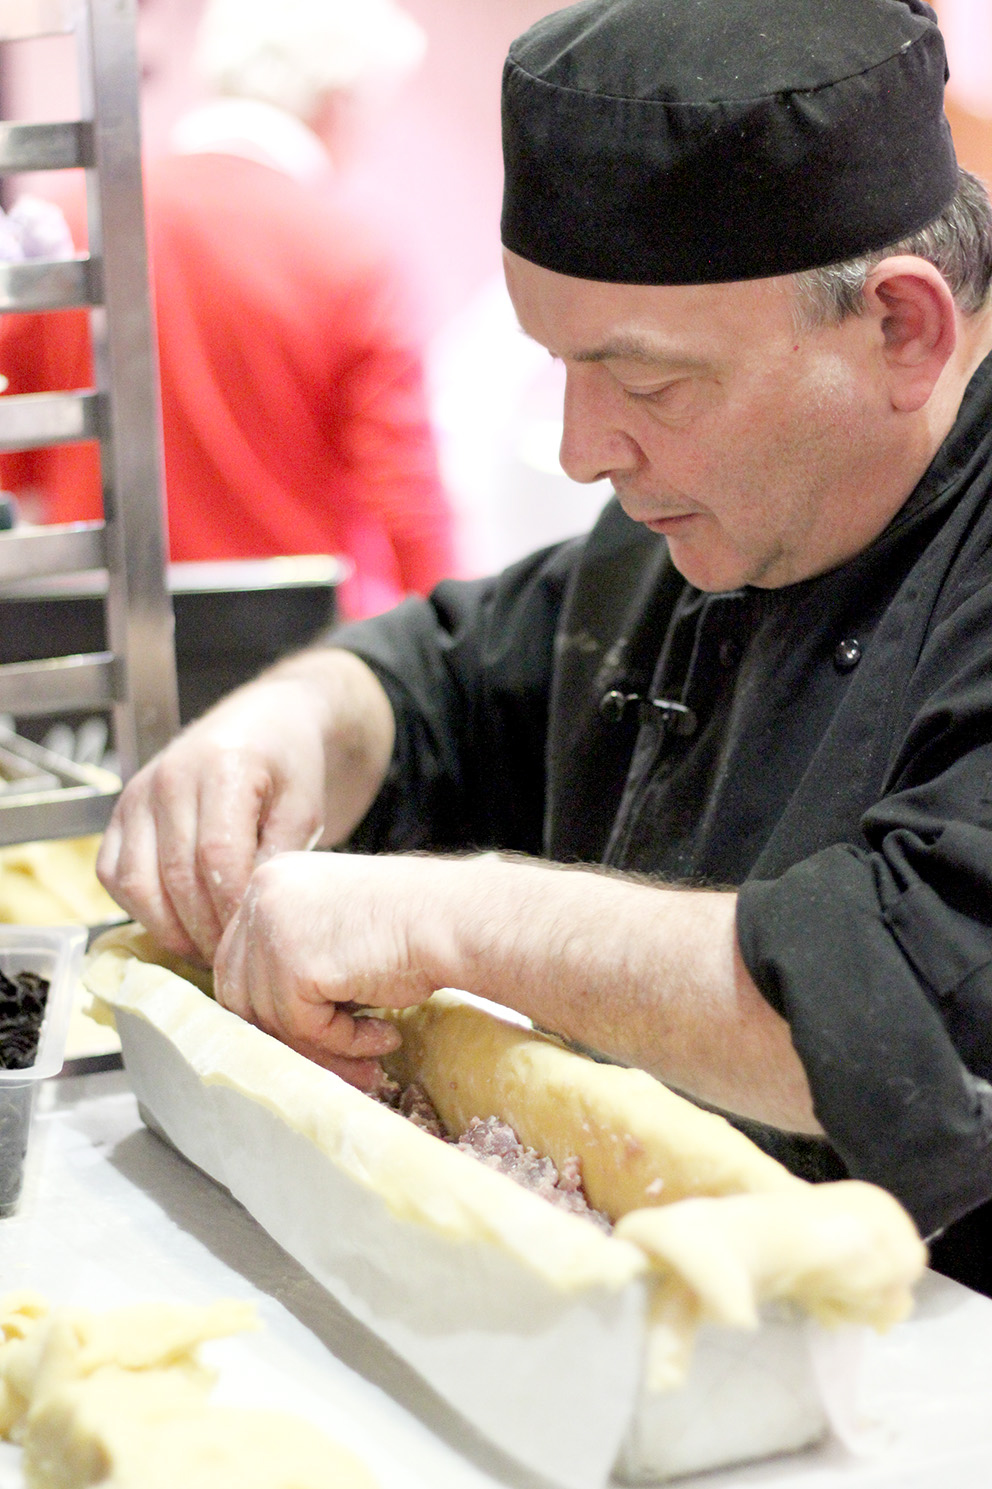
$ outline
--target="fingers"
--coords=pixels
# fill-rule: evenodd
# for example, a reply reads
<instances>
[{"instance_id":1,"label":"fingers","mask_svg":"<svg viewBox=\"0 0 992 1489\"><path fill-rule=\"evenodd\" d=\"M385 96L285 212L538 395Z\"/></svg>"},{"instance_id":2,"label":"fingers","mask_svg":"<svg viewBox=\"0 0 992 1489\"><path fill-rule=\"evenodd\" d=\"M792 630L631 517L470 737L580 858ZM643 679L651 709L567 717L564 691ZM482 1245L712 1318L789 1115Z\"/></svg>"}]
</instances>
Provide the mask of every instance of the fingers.
<instances>
[{"instance_id":1,"label":"fingers","mask_svg":"<svg viewBox=\"0 0 992 1489\"><path fill-rule=\"evenodd\" d=\"M244 749L230 748L212 753L209 771L201 771L195 779L196 795L191 794L187 771L160 769L156 781L156 815L160 872L176 915L187 934L208 961L213 959L222 933L239 906L256 865L276 853L303 848L321 834L314 804L320 795L309 779L303 788L293 780L284 780L269 762Z\"/></svg>"},{"instance_id":2,"label":"fingers","mask_svg":"<svg viewBox=\"0 0 992 1489\"><path fill-rule=\"evenodd\" d=\"M231 695L190 726L125 787L100 854L99 875L111 895L171 950L211 961L224 931L241 901L254 869L280 853L312 846L325 834L339 841L363 814L387 764L393 727L387 698L364 665L344 654L320 649L294 673L275 673ZM366 721L370 688L373 720Z\"/></svg>"},{"instance_id":3,"label":"fingers","mask_svg":"<svg viewBox=\"0 0 992 1489\"><path fill-rule=\"evenodd\" d=\"M401 1037L394 1023L383 1019L355 1018L331 1004L326 1004L312 1016L293 1019L292 1038L283 1040L317 1063L335 1068L334 1062L345 1061L360 1063L374 1063L400 1046Z\"/></svg>"},{"instance_id":4,"label":"fingers","mask_svg":"<svg viewBox=\"0 0 992 1489\"><path fill-rule=\"evenodd\" d=\"M170 950L211 962L224 929L242 899L258 857L260 824L271 815L271 803L279 797L279 783L262 761L234 749L201 753L194 737L165 752L129 783L107 828L98 861L98 874L111 896ZM297 847L314 833L314 813L301 799L278 815L278 833L284 846Z\"/></svg>"},{"instance_id":5,"label":"fingers","mask_svg":"<svg viewBox=\"0 0 992 1489\"><path fill-rule=\"evenodd\" d=\"M133 804L122 797L104 834L96 865L98 878L116 902L130 915L141 922L164 947L184 957L199 958L202 954L198 945L188 934L173 906L159 873L157 836L153 819L145 813L133 810Z\"/></svg>"},{"instance_id":6,"label":"fingers","mask_svg":"<svg viewBox=\"0 0 992 1489\"><path fill-rule=\"evenodd\" d=\"M167 792L170 782L162 782L162 797L159 809L160 863L178 912L188 930L213 958L220 936L241 902L255 865L260 819L274 790L270 773L253 761L249 763L232 751L220 754L211 763L213 768L199 780L195 802L181 791L174 800Z\"/></svg>"},{"instance_id":7,"label":"fingers","mask_svg":"<svg viewBox=\"0 0 992 1489\"><path fill-rule=\"evenodd\" d=\"M221 941L215 961L215 997L225 1007L363 1090L374 1091L383 1080L379 1059L400 1045L400 1033L393 1023L376 1018L358 1017L338 1004L310 980L303 984L293 968L271 954L271 945L250 904L231 921Z\"/></svg>"},{"instance_id":8,"label":"fingers","mask_svg":"<svg viewBox=\"0 0 992 1489\"><path fill-rule=\"evenodd\" d=\"M318 1058L314 1055L310 1055L314 1062L320 1064L350 1084L369 1094L375 1094L383 1084L386 1078L379 1062L338 1060L333 1057Z\"/></svg>"},{"instance_id":9,"label":"fingers","mask_svg":"<svg viewBox=\"0 0 992 1489\"><path fill-rule=\"evenodd\" d=\"M279 951L250 898L229 925L220 942L214 962L216 1000L225 1007L296 1048L356 1059L376 1058L396 1048L401 1040L394 1024L377 1017L356 1016L347 984L339 978L323 977L313 964L329 958L299 942L292 953Z\"/></svg>"},{"instance_id":10,"label":"fingers","mask_svg":"<svg viewBox=\"0 0 992 1489\"><path fill-rule=\"evenodd\" d=\"M123 795L105 833L97 865L98 875L115 900L170 950L210 962L224 925L214 905L218 885L210 877L217 872L210 860L203 858L199 847L200 799L185 773L164 760L137 775ZM242 856L248 860L242 874L242 892L251 871L251 850L243 850Z\"/></svg>"},{"instance_id":11,"label":"fingers","mask_svg":"<svg viewBox=\"0 0 992 1489\"><path fill-rule=\"evenodd\" d=\"M135 838L154 835L155 865L148 864L148 875L158 874L157 888L148 890L167 899L185 934L209 965L226 923L217 910L218 886L214 876L220 872L204 853L203 812L208 803L215 803L219 791L211 781L206 786L193 782L193 791L185 772L171 768L164 761L152 782L151 809L136 826ZM250 865L244 872L241 887L242 893L250 872Z\"/></svg>"}]
</instances>

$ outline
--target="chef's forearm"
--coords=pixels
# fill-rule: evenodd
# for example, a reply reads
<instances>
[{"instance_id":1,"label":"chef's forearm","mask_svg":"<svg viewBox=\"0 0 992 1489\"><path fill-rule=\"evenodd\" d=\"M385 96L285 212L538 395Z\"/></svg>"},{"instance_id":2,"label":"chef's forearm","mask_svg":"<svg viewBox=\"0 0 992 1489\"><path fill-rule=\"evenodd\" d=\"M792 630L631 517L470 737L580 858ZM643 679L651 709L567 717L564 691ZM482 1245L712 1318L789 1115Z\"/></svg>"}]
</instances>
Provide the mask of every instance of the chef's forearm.
<instances>
[{"instance_id":1,"label":"chef's forearm","mask_svg":"<svg viewBox=\"0 0 992 1489\"><path fill-rule=\"evenodd\" d=\"M326 815L321 843L326 846L336 845L349 836L370 809L385 779L393 752L395 724L391 703L375 675L361 659L346 650L327 647L300 652L275 665L264 677L275 681L299 683L306 691L312 707L319 714L326 764Z\"/></svg>"},{"instance_id":2,"label":"chef's forearm","mask_svg":"<svg viewBox=\"0 0 992 1489\"><path fill-rule=\"evenodd\" d=\"M787 1024L759 993L742 962L735 937L735 894L671 890L589 870L565 869L489 855L453 864L461 911L439 943L443 948L439 980L471 989L526 1014L538 1024L623 1061L649 1070L667 1083L720 1108L793 1131L819 1132L805 1074L793 1047Z\"/></svg>"}]
</instances>

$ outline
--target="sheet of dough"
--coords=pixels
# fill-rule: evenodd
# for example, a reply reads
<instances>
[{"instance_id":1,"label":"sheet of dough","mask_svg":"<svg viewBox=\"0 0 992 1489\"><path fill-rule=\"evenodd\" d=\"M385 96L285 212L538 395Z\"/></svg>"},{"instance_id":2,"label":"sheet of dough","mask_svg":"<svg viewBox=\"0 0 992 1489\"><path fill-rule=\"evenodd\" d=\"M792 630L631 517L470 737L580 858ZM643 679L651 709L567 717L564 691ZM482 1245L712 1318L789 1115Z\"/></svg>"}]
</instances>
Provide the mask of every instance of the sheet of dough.
<instances>
[{"instance_id":1,"label":"sheet of dough","mask_svg":"<svg viewBox=\"0 0 992 1489\"><path fill-rule=\"evenodd\" d=\"M906 1317L912 1308L912 1287L924 1270L928 1254L907 1215L890 1195L876 1186L855 1180L808 1186L787 1193L700 1198L662 1209L632 1211L618 1223L616 1233L642 1247L662 1270L671 1272L692 1294L700 1316L735 1328L756 1329L760 1304L786 1299L825 1326L858 1323L883 1331Z\"/></svg>"},{"instance_id":2,"label":"sheet of dough","mask_svg":"<svg viewBox=\"0 0 992 1489\"><path fill-rule=\"evenodd\" d=\"M583 1181L590 1203L615 1219L638 1207L669 1203L689 1196L781 1191L799 1188L802 1183L719 1116L703 1111L644 1072L597 1063L540 1034L520 1029L466 1005L457 992L441 991L422 1006L396 1015L404 1043L386 1066L401 1081L417 1080L425 1087L450 1132L464 1131L472 1117L502 1116L525 1143L550 1156L559 1167L572 1155L580 1157ZM86 982L95 993L100 990L93 978L101 978L109 1002L131 956L163 966L210 992L210 974L160 950L142 928L130 926L104 934L93 953L118 958L115 969L94 962Z\"/></svg>"},{"instance_id":3,"label":"sheet of dough","mask_svg":"<svg viewBox=\"0 0 992 1489\"><path fill-rule=\"evenodd\" d=\"M129 954L133 940L113 931L100 941L83 977L88 990L116 1008L133 1010L167 1034L207 1085L228 1085L275 1114L355 1181L375 1193L397 1219L417 1224L450 1241L496 1244L558 1292L567 1293L600 1286L618 1290L648 1271L642 1251L625 1243L619 1244L586 1222L557 1209L464 1154L430 1136L338 1078L204 997L167 967L139 961Z\"/></svg>"},{"instance_id":4,"label":"sheet of dough","mask_svg":"<svg viewBox=\"0 0 992 1489\"><path fill-rule=\"evenodd\" d=\"M545 1036L502 1021L465 1003L455 991L440 991L425 1004L395 1015L404 1043L386 1064L398 1079L422 1083L450 1132L463 1132L473 1117L500 1116L529 1145L561 1165L577 1155L588 1199L617 1222L619 1238L631 1241L665 1277L676 1274L693 1295L699 1314L738 1327L754 1327L761 1302L788 1299L825 1323L858 1322L884 1329L910 1312L912 1285L926 1265L926 1252L902 1206L876 1186L854 1183L811 1186L793 1176L723 1119L674 1094L643 1071L594 1062ZM146 932L132 926L110 932L98 942L87 985L110 1002L144 1011L161 961L171 964L172 1029L213 1018L213 1046L222 1039L241 1073L251 1070L251 1094L266 1101L341 1161L341 1135L314 1128L328 1073L216 1007L185 996L183 974L209 992L209 975L158 951ZM452 1224L451 1198L477 1194L481 1210L461 1211L453 1235L488 1240L496 1232L482 1211L509 1212L512 1226L535 1212L533 1196L425 1135L335 1079L335 1105L374 1132L389 1133L402 1157L376 1170L363 1158L362 1172L400 1217L438 1221L438 1199ZM598 1263L616 1286L636 1275L606 1259L612 1248L587 1226L546 1206L544 1220L568 1221L562 1235L582 1237L563 1250L547 1275L556 1287L586 1286ZM532 1220L523 1260L541 1266L533 1249ZM212 1049L213 1078L223 1078L223 1062ZM135 958L158 958L142 970Z\"/></svg>"}]
</instances>

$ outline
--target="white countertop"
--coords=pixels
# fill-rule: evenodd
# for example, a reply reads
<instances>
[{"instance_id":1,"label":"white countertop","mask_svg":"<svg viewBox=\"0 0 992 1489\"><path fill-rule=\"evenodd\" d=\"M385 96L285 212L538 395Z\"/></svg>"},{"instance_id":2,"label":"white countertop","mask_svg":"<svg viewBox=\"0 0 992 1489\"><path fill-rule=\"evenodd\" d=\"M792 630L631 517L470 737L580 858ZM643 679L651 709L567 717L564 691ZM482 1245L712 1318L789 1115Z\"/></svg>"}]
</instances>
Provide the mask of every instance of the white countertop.
<instances>
[{"instance_id":1,"label":"white countertop","mask_svg":"<svg viewBox=\"0 0 992 1489\"><path fill-rule=\"evenodd\" d=\"M143 1128L123 1073L52 1080L43 1087L34 1123L23 1198L18 1215L0 1222L0 1290L35 1287L56 1303L69 1302L99 1308L153 1299L201 1304L225 1296L256 1302L264 1331L209 1346L204 1352L222 1372L215 1399L264 1404L300 1413L364 1456L385 1489L540 1489L541 1481L516 1469L476 1436L375 1338L353 1320L221 1189ZM930 1274L921 1285L915 1317L870 1347L864 1380L863 1451L855 1455L835 1441L801 1454L679 1481L681 1489L773 1486L777 1489L989 1489L992 1484L992 1301ZM19 1453L0 1444L0 1489L20 1489Z\"/></svg>"}]
</instances>

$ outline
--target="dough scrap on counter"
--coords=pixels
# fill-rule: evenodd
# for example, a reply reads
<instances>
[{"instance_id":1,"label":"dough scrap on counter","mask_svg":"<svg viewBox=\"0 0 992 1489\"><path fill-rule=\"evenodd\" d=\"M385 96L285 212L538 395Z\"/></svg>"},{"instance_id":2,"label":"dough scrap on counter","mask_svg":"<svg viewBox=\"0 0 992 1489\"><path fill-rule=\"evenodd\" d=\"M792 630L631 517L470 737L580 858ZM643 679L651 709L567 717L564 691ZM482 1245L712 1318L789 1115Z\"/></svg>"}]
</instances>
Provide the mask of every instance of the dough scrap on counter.
<instances>
[{"instance_id":1,"label":"dough scrap on counter","mask_svg":"<svg viewBox=\"0 0 992 1489\"><path fill-rule=\"evenodd\" d=\"M16 1294L0 1299L0 1434L22 1444L25 1489L261 1489L375 1489L375 1479L359 1460L307 1421L287 1413L213 1405L208 1398L216 1375L197 1358L201 1342L257 1327L252 1305L228 1300L204 1307L151 1304L98 1313L76 1308L49 1308L36 1294Z\"/></svg>"},{"instance_id":2,"label":"dough scrap on counter","mask_svg":"<svg viewBox=\"0 0 992 1489\"><path fill-rule=\"evenodd\" d=\"M203 1394L213 1385L213 1375L198 1361L197 1348L204 1341L258 1328L252 1305L228 1299L205 1307L152 1303L98 1313L81 1308L50 1309L46 1299L30 1291L0 1297L0 1432L16 1440L33 1405L56 1388L110 1366L132 1371L163 1370L200 1382Z\"/></svg>"},{"instance_id":3,"label":"dough scrap on counter","mask_svg":"<svg viewBox=\"0 0 992 1489\"><path fill-rule=\"evenodd\" d=\"M168 1380L168 1371L137 1374L108 1369L46 1397L32 1419L24 1456L27 1489L230 1489L375 1489L375 1480L361 1462L304 1419L287 1413L212 1405L201 1400L190 1387Z\"/></svg>"},{"instance_id":4,"label":"dough scrap on counter","mask_svg":"<svg viewBox=\"0 0 992 1489\"><path fill-rule=\"evenodd\" d=\"M12 1354L16 1358L17 1350L11 1351L6 1346L26 1340L35 1330L38 1323L48 1312L48 1302L37 1292L24 1290L0 1296L0 1438L9 1437L27 1411L28 1399L13 1377L9 1367Z\"/></svg>"}]
</instances>

